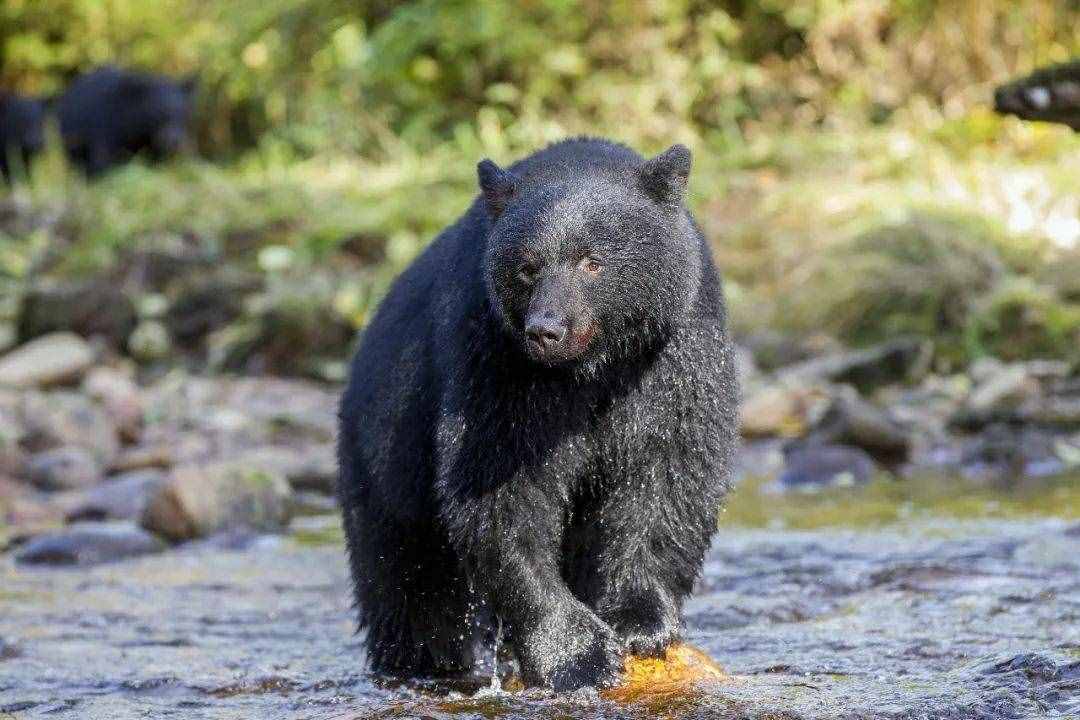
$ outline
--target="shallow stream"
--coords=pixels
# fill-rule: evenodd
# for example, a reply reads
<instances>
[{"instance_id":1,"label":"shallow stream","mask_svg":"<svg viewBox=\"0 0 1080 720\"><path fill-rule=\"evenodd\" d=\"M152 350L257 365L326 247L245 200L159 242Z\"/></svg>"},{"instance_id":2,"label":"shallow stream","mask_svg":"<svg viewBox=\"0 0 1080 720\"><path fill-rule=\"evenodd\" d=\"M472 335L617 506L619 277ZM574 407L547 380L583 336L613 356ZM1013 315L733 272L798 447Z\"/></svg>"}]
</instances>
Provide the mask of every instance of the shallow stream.
<instances>
[{"instance_id":1,"label":"shallow stream","mask_svg":"<svg viewBox=\"0 0 1080 720\"><path fill-rule=\"evenodd\" d=\"M339 530L332 516L302 519L289 537L257 538L238 549L219 542L196 543L166 554L88 568L40 569L15 566L9 555L0 557L0 718L297 718L350 720L354 718L975 718L1080 717L1080 526L1070 503L1077 485L1043 487L1038 500L1015 494L964 500L962 513L943 503L941 511L903 491L891 519L878 516L893 489L845 489L832 496L770 496L765 493L734 500L708 559L698 592L686 606L686 640L715 659L731 676L686 687L685 692L642 693L627 701L585 692L561 696L535 691L471 695L385 686L365 674L360 640L354 634ZM807 514L817 513L817 527L794 529Z\"/></svg>"}]
</instances>

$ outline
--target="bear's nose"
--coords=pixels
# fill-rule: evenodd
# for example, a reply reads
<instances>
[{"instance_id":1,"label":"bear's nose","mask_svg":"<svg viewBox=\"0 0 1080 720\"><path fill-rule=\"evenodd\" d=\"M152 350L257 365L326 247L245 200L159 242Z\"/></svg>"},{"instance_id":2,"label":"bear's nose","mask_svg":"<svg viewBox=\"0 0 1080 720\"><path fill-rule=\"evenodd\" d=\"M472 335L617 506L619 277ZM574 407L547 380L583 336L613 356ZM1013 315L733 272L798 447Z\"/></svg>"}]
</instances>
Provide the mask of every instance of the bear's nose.
<instances>
[{"instance_id":1,"label":"bear's nose","mask_svg":"<svg viewBox=\"0 0 1080 720\"><path fill-rule=\"evenodd\" d=\"M540 317L530 317L525 331L529 342L541 350L548 350L558 345L566 335L567 331L566 325L548 314Z\"/></svg>"}]
</instances>

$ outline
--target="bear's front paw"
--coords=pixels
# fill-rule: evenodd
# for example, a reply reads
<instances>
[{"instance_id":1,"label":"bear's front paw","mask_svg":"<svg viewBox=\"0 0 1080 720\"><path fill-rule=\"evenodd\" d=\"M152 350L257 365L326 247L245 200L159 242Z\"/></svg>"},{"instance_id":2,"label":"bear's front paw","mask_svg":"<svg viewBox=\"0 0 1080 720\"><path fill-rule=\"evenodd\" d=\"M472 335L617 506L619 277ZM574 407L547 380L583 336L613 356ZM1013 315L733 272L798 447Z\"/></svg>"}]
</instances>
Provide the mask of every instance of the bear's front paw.
<instances>
[{"instance_id":1,"label":"bear's front paw","mask_svg":"<svg viewBox=\"0 0 1080 720\"><path fill-rule=\"evenodd\" d=\"M596 634L585 648L563 659L551 669L547 682L556 691L571 691L584 687L605 688L617 685L621 679L624 668L622 648L614 634Z\"/></svg>"},{"instance_id":2,"label":"bear's front paw","mask_svg":"<svg viewBox=\"0 0 1080 720\"><path fill-rule=\"evenodd\" d=\"M527 634L517 649L526 681L530 684L547 686L559 691L570 691L585 687L605 688L619 684L624 667L622 643L612 629L589 611L570 612L567 617L542 624L533 632Z\"/></svg>"},{"instance_id":3,"label":"bear's front paw","mask_svg":"<svg viewBox=\"0 0 1080 720\"><path fill-rule=\"evenodd\" d=\"M679 635L678 611L658 594L650 594L624 599L616 609L611 609L601 614L622 640L626 650L637 656L654 657L662 656L668 646L678 639Z\"/></svg>"},{"instance_id":4,"label":"bear's front paw","mask_svg":"<svg viewBox=\"0 0 1080 720\"><path fill-rule=\"evenodd\" d=\"M662 657L666 649L677 639L679 634L677 625L661 621L644 625L636 625L620 628L620 632L625 648L633 655L645 657Z\"/></svg>"}]
</instances>

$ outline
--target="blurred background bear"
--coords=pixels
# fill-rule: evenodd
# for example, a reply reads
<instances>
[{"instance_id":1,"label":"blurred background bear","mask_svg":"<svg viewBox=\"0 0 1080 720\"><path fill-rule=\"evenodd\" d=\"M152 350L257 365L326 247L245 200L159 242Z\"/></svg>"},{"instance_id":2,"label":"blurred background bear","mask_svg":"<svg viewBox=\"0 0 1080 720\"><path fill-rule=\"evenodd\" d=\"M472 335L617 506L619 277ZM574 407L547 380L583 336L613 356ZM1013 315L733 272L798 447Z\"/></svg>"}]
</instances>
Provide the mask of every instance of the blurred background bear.
<instances>
[{"instance_id":1,"label":"blurred background bear","mask_svg":"<svg viewBox=\"0 0 1080 720\"><path fill-rule=\"evenodd\" d=\"M21 171L25 172L33 156L40 152L44 146L45 136L45 104L41 99L25 97L0 90L0 152L0 177L10 178L12 162L18 164Z\"/></svg>"},{"instance_id":2,"label":"blurred background bear","mask_svg":"<svg viewBox=\"0 0 1080 720\"><path fill-rule=\"evenodd\" d=\"M65 149L71 161L91 177L142 152L154 160L165 159L182 149L189 141L189 127L194 79L178 82L159 76L120 70L114 67L104 67L75 79L57 100L55 105Z\"/></svg>"}]
</instances>

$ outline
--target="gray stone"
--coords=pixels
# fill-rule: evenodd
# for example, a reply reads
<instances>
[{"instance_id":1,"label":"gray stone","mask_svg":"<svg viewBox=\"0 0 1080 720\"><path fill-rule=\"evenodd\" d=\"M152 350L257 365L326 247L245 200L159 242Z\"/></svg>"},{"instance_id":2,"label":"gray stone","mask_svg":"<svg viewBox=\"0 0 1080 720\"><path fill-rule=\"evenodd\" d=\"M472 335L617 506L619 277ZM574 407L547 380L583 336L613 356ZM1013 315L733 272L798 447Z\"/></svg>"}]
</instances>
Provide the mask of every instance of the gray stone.
<instances>
[{"instance_id":1,"label":"gray stone","mask_svg":"<svg viewBox=\"0 0 1080 720\"><path fill-rule=\"evenodd\" d=\"M330 496L336 491L337 462L333 444L321 443L298 448L271 446L253 448L242 453L236 460L239 464L265 470L285 477L293 489L319 492Z\"/></svg>"},{"instance_id":2,"label":"gray stone","mask_svg":"<svg viewBox=\"0 0 1080 720\"><path fill-rule=\"evenodd\" d=\"M112 421L122 439L127 442L136 442L141 432L144 418L143 401L141 391L129 374L115 368L102 366L92 369L86 376L82 384L84 394L100 403Z\"/></svg>"},{"instance_id":3,"label":"gray stone","mask_svg":"<svg viewBox=\"0 0 1080 720\"><path fill-rule=\"evenodd\" d=\"M980 378L964 405L966 411L977 416L982 416L1014 409L1028 399L1036 396L1039 392L1039 384L1029 373L1025 366L1020 364L998 366L995 370L988 370L980 373Z\"/></svg>"},{"instance_id":4,"label":"gray stone","mask_svg":"<svg viewBox=\"0 0 1080 720\"><path fill-rule=\"evenodd\" d=\"M185 465L174 468L169 478L151 496L140 520L143 527L175 542L185 541L240 527L261 531L280 532L289 520L290 487L283 476L235 462L218 462L201 465Z\"/></svg>"},{"instance_id":5,"label":"gray stone","mask_svg":"<svg viewBox=\"0 0 1080 720\"><path fill-rule=\"evenodd\" d=\"M778 483L785 488L815 489L826 487L841 487L867 483L881 472L875 462L866 452L858 448L840 445L807 445L801 444L785 450L785 466Z\"/></svg>"},{"instance_id":6,"label":"gray stone","mask_svg":"<svg viewBox=\"0 0 1080 720\"><path fill-rule=\"evenodd\" d=\"M901 338L866 349L836 353L806 361L783 368L778 373L780 378L789 382L812 380L822 380L853 385L864 391L895 383L915 381L925 375L932 357L932 344L928 341L915 338Z\"/></svg>"},{"instance_id":7,"label":"gray stone","mask_svg":"<svg viewBox=\"0 0 1080 720\"><path fill-rule=\"evenodd\" d=\"M815 383L780 383L762 387L748 395L740 405L740 428L744 437L799 437L805 434L809 428L817 424L831 403L831 391L828 387Z\"/></svg>"},{"instance_id":8,"label":"gray stone","mask_svg":"<svg viewBox=\"0 0 1080 720\"><path fill-rule=\"evenodd\" d=\"M168 329L161 321L149 319L138 323L127 340L127 348L132 357L142 362L147 363L158 361L167 358L172 351L172 340Z\"/></svg>"},{"instance_id":9,"label":"gray stone","mask_svg":"<svg viewBox=\"0 0 1080 720\"><path fill-rule=\"evenodd\" d=\"M113 421L101 406L83 395L66 391L55 391L46 393L28 393L22 399L20 411L24 431L22 445L32 453L64 446L76 446L88 450L102 467L108 467L118 451L119 442Z\"/></svg>"},{"instance_id":10,"label":"gray stone","mask_svg":"<svg viewBox=\"0 0 1080 720\"><path fill-rule=\"evenodd\" d=\"M90 451L76 446L65 446L40 452L30 457L27 462L26 475L37 487L46 490L69 490L89 487L98 483L103 477L103 468Z\"/></svg>"},{"instance_id":11,"label":"gray stone","mask_svg":"<svg viewBox=\"0 0 1080 720\"><path fill-rule=\"evenodd\" d=\"M0 358L0 384L20 388L44 387L75 381L92 366L95 360L95 352L85 340L70 332L58 332L37 338L18 347Z\"/></svg>"},{"instance_id":12,"label":"gray stone","mask_svg":"<svg viewBox=\"0 0 1080 720\"><path fill-rule=\"evenodd\" d=\"M33 538L20 547L15 556L16 561L23 564L48 565L88 565L114 561L163 551L167 547L163 541L132 523L122 522L118 523L81 523L62 530Z\"/></svg>"},{"instance_id":13,"label":"gray stone","mask_svg":"<svg viewBox=\"0 0 1080 720\"><path fill-rule=\"evenodd\" d=\"M68 493L53 500L64 508L65 519L69 522L111 520L138 520L143 514L151 496L164 484L167 476L163 471L154 469L143 469L122 474L86 490Z\"/></svg>"},{"instance_id":14,"label":"gray stone","mask_svg":"<svg viewBox=\"0 0 1080 720\"><path fill-rule=\"evenodd\" d=\"M107 277L98 277L85 282L75 283L41 283L28 291L23 300L20 318L20 337L27 339L59 331L71 331L85 337L99 336L105 338L112 347L120 347L134 326L136 315L134 304L115 280Z\"/></svg>"},{"instance_id":15,"label":"gray stone","mask_svg":"<svg viewBox=\"0 0 1080 720\"><path fill-rule=\"evenodd\" d=\"M818 444L840 444L856 446L865 450L883 462L896 463L908 459L913 443L913 435L891 416L889 412L863 400L853 388L845 387L839 389L832 403L810 435Z\"/></svg>"}]
</instances>

